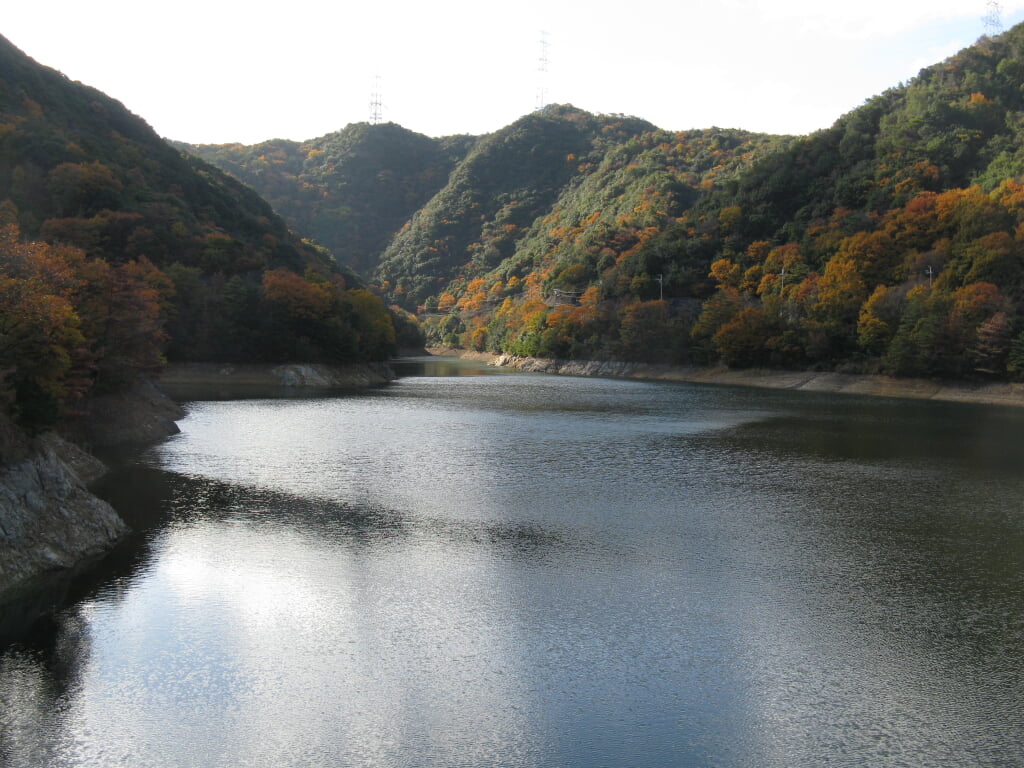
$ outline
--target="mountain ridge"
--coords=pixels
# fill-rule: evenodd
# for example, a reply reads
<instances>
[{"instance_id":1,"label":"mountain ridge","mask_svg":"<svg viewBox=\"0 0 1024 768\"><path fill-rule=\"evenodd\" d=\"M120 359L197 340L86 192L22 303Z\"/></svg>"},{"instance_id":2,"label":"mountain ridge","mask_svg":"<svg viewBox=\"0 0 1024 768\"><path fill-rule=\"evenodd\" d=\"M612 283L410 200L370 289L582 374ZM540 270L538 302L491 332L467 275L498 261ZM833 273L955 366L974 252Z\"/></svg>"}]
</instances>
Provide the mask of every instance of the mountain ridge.
<instances>
[{"instance_id":1,"label":"mountain ridge","mask_svg":"<svg viewBox=\"0 0 1024 768\"><path fill-rule=\"evenodd\" d=\"M123 387L135 377L158 372L166 357L184 361L253 362L357 362L386 359L396 350L395 321L379 298L367 292L353 272L339 266L330 253L295 234L269 204L247 186L204 160L177 151L119 102L32 60L7 40L0 37L0 373L0 403L17 422L36 430L73 414L88 394Z\"/></svg>"},{"instance_id":2,"label":"mountain ridge","mask_svg":"<svg viewBox=\"0 0 1024 768\"><path fill-rule=\"evenodd\" d=\"M841 116L828 128L803 137L766 136L738 130L664 131L638 118L590 113L557 104L485 136L457 138L438 165L414 165L415 153L397 160L402 141L436 154L440 143L396 126L354 125L316 141L201 150L263 191L287 183L325 202L314 210L329 237L355 243L351 258L386 302L419 312L431 342L507 353L555 357L837 368L929 376L1014 376L1024 363L1018 189L1024 170L1023 29L1019 26L995 38L987 37ZM276 205L292 204L312 227L312 214L285 194ZM276 175L267 154L281 153L285 173ZM429 183L416 187L417 171L430 167ZM391 186L386 194L373 186L384 175ZM359 210L351 203L361 198L378 201ZM367 151L388 130L394 136ZM402 186L416 191L398 202Z\"/></svg>"}]
</instances>

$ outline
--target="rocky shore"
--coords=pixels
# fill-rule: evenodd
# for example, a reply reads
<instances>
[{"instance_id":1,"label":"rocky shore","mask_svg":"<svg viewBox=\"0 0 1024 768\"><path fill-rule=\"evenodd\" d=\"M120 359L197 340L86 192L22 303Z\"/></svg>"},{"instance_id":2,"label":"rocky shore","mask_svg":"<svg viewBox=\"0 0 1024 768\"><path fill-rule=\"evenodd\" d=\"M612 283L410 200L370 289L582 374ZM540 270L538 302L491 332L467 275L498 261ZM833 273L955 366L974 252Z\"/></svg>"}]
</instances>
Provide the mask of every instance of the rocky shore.
<instances>
[{"instance_id":1,"label":"rocky shore","mask_svg":"<svg viewBox=\"0 0 1024 768\"><path fill-rule=\"evenodd\" d=\"M751 369L733 370L723 367L693 367L656 365L609 361L581 361L529 358L473 352L433 349L431 354L453 354L523 371L575 376L592 376L792 390L801 391L917 399L1019 407L1024 406L1024 383L1012 382L977 383L936 381L924 379L907 379L878 375L861 375L824 372Z\"/></svg>"},{"instance_id":2,"label":"rocky shore","mask_svg":"<svg viewBox=\"0 0 1024 768\"><path fill-rule=\"evenodd\" d=\"M8 604L51 575L70 570L109 549L129 531L115 509L89 491L89 485L107 472L104 464L92 454L126 450L151 444L179 431L176 422L186 415L176 400L256 396L293 396L303 392L356 390L383 385L396 377L386 363L337 366L291 364L275 366L243 365L171 365L156 382L140 380L121 392L92 398L83 410L56 432L30 438L4 417L0 417L0 605Z\"/></svg>"},{"instance_id":3,"label":"rocky shore","mask_svg":"<svg viewBox=\"0 0 1024 768\"><path fill-rule=\"evenodd\" d=\"M105 472L104 465L82 449L53 433L29 439L4 418L0 424L0 573L0 602L12 598L43 574L73 567L105 551L127 533L128 527L111 506L89 492L87 485Z\"/></svg>"},{"instance_id":4,"label":"rocky shore","mask_svg":"<svg viewBox=\"0 0 1024 768\"><path fill-rule=\"evenodd\" d=\"M396 377L387 363L367 363L343 365L305 364L275 365L190 363L168 365L158 380L159 389L177 400L214 398L292 396L301 391L351 391L384 385Z\"/></svg>"},{"instance_id":5,"label":"rocky shore","mask_svg":"<svg viewBox=\"0 0 1024 768\"><path fill-rule=\"evenodd\" d=\"M396 376L386 364L342 366L171 365L156 383L141 381L122 393L95 398L83 413L57 434L29 438L6 419L0 419L0 604L5 602L43 575L70 568L105 551L127 533L127 527L112 507L89 492L88 486L105 472L105 466L90 453L151 443L177 431L176 423L185 413L168 395L177 399L256 396L292 396L303 392L355 390L384 385ZM963 383L834 373L665 366L618 362L551 360L432 348L431 355L453 355L525 371L574 376L595 376L934 400L1007 406L1024 406L1024 383Z\"/></svg>"}]
</instances>

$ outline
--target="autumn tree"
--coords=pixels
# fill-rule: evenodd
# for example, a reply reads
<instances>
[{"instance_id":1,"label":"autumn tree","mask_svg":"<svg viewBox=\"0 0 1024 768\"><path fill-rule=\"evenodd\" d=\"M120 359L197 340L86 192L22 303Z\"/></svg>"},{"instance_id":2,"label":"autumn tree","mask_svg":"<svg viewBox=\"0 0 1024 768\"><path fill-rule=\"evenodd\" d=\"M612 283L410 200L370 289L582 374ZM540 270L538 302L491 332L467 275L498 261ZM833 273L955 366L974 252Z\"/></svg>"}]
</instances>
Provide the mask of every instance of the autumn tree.
<instances>
[{"instance_id":1,"label":"autumn tree","mask_svg":"<svg viewBox=\"0 0 1024 768\"><path fill-rule=\"evenodd\" d=\"M357 353L360 360L384 360L397 352L395 330L386 308L378 298L365 289L350 289L342 292L341 299L345 308L350 313L350 325L355 332Z\"/></svg>"},{"instance_id":2,"label":"autumn tree","mask_svg":"<svg viewBox=\"0 0 1024 768\"><path fill-rule=\"evenodd\" d=\"M719 327L712 337L712 342L720 360L730 367L747 367L768 365L771 360L771 350L767 343L772 334L769 321L763 308L756 306L749 306L742 309L726 323Z\"/></svg>"},{"instance_id":3,"label":"autumn tree","mask_svg":"<svg viewBox=\"0 0 1024 768\"><path fill-rule=\"evenodd\" d=\"M4 373L2 383L10 414L20 423L32 429L48 426L58 421L67 402L87 391L90 383L89 368L91 356L72 297L81 282L74 268L82 263L82 252L38 243L21 243L17 227L10 225L0 228L0 371Z\"/></svg>"},{"instance_id":4,"label":"autumn tree","mask_svg":"<svg viewBox=\"0 0 1024 768\"><path fill-rule=\"evenodd\" d=\"M885 352L899 326L903 308L905 291L895 288L888 288L879 284L861 307L858 318L857 331L858 344L865 353L872 356L879 356Z\"/></svg>"},{"instance_id":5,"label":"autumn tree","mask_svg":"<svg viewBox=\"0 0 1024 768\"><path fill-rule=\"evenodd\" d=\"M669 318L667 302L663 301L630 302L620 313L620 337L618 352L622 359L645 362L668 362L673 359L674 343L673 328Z\"/></svg>"},{"instance_id":6,"label":"autumn tree","mask_svg":"<svg viewBox=\"0 0 1024 768\"><path fill-rule=\"evenodd\" d=\"M91 259L81 265L82 282L74 296L83 332L90 341L96 387L106 390L118 388L139 374L152 375L160 370L166 361L162 351L167 338L164 330L165 310L173 293L173 283L146 259L112 266L102 259Z\"/></svg>"}]
</instances>

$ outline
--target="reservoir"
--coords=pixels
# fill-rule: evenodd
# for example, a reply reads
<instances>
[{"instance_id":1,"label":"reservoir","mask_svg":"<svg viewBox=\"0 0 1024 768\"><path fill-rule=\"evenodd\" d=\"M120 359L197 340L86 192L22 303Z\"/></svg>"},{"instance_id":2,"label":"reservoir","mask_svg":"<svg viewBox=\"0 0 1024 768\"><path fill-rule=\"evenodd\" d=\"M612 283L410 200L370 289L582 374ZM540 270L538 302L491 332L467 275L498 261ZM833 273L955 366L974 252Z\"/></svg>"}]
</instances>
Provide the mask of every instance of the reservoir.
<instances>
[{"instance_id":1,"label":"reservoir","mask_svg":"<svg viewBox=\"0 0 1024 768\"><path fill-rule=\"evenodd\" d=\"M765 390L521 374L442 359L405 363L404 377L388 387L355 395L190 402L179 434L118 466L100 490L133 525L133 537L76 581L52 619L38 620L0 643L0 763L7 768L139 768L373 766L717 768L1024 766L1024 410Z\"/></svg>"}]
</instances>

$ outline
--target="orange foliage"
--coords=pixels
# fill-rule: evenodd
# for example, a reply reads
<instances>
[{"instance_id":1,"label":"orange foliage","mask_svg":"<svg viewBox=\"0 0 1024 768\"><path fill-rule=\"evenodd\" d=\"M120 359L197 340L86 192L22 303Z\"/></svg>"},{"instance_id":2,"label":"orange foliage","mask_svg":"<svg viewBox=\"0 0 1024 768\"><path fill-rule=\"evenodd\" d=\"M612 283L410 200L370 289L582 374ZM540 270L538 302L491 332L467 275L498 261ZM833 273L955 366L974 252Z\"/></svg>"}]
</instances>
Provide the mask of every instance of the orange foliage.
<instances>
[{"instance_id":1,"label":"orange foliage","mask_svg":"<svg viewBox=\"0 0 1024 768\"><path fill-rule=\"evenodd\" d=\"M998 287L990 283L979 282L970 284L954 291L952 314L955 318L966 326L976 326L996 313L1007 309L1007 303Z\"/></svg>"},{"instance_id":2,"label":"orange foliage","mask_svg":"<svg viewBox=\"0 0 1024 768\"><path fill-rule=\"evenodd\" d=\"M266 299L283 307L288 314L298 319L315 320L324 320L332 313L337 296L334 288L328 283L319 282L313 283L284 268L265 272L263 276L263 292Z\"/></svg>"},{"instance_id":3,"label":"orange foliage","mask_svg":"<svg viewBox=\"0 0 1024 768\"><path fill-rule=\"evenodd\" d=\"M741 277L741 268L728 259L722 258L712 263L709 276L715 279L719 288L729 287L734 288L738 287Z\"/></svg>"},{"instance_id":4,"label":"orange foliage","mask_svg":"<svg viewBox=\"0 0 1024 768\"><path fill-rule=\"evenodd\" d=\"M450 292L444 292L439 297L437 306L438 312L445 313L450 312L456 303L456 299Z\"/></svg>"},{"instance_id":5,"label":"orange foliage","mask_svg":"<svg viewBox=\"0 0 1024 768\"><path fill-rule=\"evenodd\" d=\"M0 371L4 371L4 385L18 390L14 416L32 427L55 422L66 404L88 391L99 380L108 384L136 370L152 371L161 364L160 346L163 341L161 308L170 296L170 281L147 261L112 266L102 259L88 259L77 249L40 243L21 243L16 226L0 228ZM12 393L5 400L12 402Z\"/></svg>"}]
</instances>

